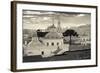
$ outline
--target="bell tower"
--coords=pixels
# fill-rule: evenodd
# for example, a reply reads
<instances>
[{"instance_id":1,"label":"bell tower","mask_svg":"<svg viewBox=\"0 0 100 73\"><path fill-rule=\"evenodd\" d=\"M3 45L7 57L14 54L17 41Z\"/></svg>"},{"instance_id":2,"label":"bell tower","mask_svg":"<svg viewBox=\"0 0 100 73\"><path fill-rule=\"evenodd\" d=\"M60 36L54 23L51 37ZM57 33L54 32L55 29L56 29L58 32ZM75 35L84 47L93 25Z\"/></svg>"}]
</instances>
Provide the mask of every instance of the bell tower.
<instances>
[{"instance_id":1,"label":"bell tower","mask_svg":"<svg viewBox=\"0 0 100 73\"><path fill-rule=\"evenodd\" d=\"M57 30L58 32L62 32L61 23L60 19L61 21L60 16L59 14L58 16L58 21Z\"/></svg>"}]
</instances>

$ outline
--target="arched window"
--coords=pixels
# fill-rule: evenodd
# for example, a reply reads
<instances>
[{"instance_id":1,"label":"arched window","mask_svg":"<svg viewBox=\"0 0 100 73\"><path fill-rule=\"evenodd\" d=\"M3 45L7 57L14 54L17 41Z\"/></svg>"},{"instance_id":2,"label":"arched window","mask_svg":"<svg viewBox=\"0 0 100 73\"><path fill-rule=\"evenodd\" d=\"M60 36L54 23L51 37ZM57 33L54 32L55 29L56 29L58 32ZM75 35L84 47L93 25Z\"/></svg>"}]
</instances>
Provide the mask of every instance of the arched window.
<instances>
[{"instance_id":1,"label":"arched window","mask_svg":"<svg viewBox=\"0 0 100 73\"><path fill-rule=\"evenodd\" d=\"M49 43L47 41L47 46L49 46Z\"/></svg>"},{"instance_id":2,"label":"arched window","mask_svg":"<svg viewBox=\"0 0 100 73\"><path fill-rule=\"evenodd\" d=\"M58 45L59 45L58 41L57 44Z\"/></svg>"},{"instance_id":3,"label":"arched window","mask_svg":"<svg viewBox=\"0 0 100 73\"><path fill-rule=\"evenodd\" d=\"M44 51L42 51L41 54L44 55Z\"/></svg>"},{"instance_id":4,"label":"arched window","mask_svg":"<svg viewBox=\"0 0 100 73\"><path fill-rule=\"evenodd\" d=\"M52 41L51 45L54 46L54 43Z\"/></svg>"}]
</instances>

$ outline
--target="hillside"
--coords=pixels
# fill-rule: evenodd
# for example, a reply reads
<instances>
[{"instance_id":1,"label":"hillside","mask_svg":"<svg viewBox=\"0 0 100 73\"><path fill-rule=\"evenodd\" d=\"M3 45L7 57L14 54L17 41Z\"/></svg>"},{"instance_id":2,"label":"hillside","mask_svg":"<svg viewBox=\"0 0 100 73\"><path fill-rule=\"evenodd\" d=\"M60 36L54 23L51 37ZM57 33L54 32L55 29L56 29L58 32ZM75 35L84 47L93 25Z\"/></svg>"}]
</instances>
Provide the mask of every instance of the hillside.
<instances>
[{"instance_id":1,"label":"hillside","mask_svg":"<svg viewBox=\"0 0 100 73\"><path fill-rule=\"evenodd\" d=\"M80 35L86 35L90 36L91 34L91 25L87 24L88 25L83 25L78 27L74 27L70 28L73 29Z\"/></svg>"}]
</instances>

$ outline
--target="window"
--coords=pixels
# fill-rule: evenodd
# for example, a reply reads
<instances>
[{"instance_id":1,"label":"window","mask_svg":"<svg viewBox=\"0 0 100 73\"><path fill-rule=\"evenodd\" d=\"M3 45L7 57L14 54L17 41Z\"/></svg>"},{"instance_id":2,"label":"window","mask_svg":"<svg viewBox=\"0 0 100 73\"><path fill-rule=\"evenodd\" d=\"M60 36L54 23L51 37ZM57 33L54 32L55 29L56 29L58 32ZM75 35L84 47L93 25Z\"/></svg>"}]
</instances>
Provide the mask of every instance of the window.
<instances>
[{"instance_id":1,"label":"window","mask_svg":"<svg viewBox=\"0 0 100 73\"><path fill-rule=\"evenodd\" d=\"M49 43L47 41L47 46L49 46Z\"/></svg>"},{"instance_id":2,"label":"window","mask_svg":"<svg viewBox=\"0 0 100 73\"><path fill-rule=\"evenodd\" d=\"M52 46L54 46L54 43L52 41Z\"/></svg>"},{"instance_id":3,"label":"window","mask_svg":"<svg viewBox=\"0 0 100 73\"><path fill-rule=\"evenodd\" d=\"M56 44L59 45L59 43Z\"/></svg>"},{"instance_id":4,"label":"window","mask_svg":"<svg viewBox=\"0 0 100 73\"><path fill-rule=\"evenodd\" d=\"M42 51L41 54L44 55L44 51Z\"/></svg>"},{"instance_id":5,"label":"window","mask_svg":"<svg viewBox=\"0 0 100 73\"><path fill-rule=\"evenodd\" d=\"M28 52L28 54L32 54L32 52Z\"/></svg>"}]
</instances>

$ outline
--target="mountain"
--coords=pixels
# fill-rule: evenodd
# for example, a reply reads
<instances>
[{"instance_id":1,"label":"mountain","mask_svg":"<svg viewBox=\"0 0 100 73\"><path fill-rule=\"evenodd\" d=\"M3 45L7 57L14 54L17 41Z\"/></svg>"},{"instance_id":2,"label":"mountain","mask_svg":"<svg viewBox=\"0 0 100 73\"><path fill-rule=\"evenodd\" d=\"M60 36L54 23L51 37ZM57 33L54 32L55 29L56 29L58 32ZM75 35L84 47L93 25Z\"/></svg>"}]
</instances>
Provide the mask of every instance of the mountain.
<instances>
[{"instance_id":1,"label":"mountain","mask_svg":"<svg viewBox=\"0 0 100 73\"><path fill-rule=\"evenodd\" d=\"M87 25L83 25L78 27L74 27L70 28L73 29L80 35L85 35L90 36L91 34L91 25L89 24L85 24Z\"/></svg>"}]
</instances>

